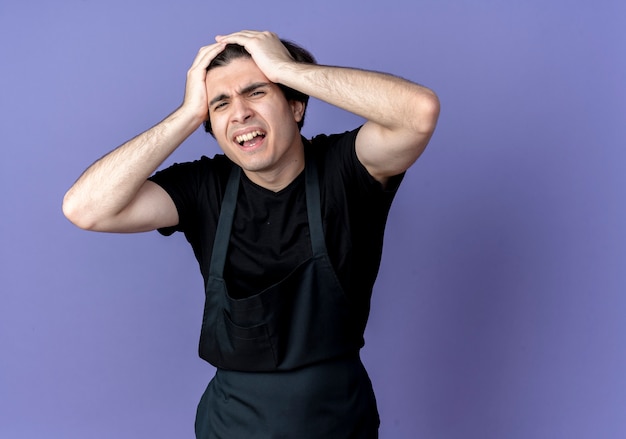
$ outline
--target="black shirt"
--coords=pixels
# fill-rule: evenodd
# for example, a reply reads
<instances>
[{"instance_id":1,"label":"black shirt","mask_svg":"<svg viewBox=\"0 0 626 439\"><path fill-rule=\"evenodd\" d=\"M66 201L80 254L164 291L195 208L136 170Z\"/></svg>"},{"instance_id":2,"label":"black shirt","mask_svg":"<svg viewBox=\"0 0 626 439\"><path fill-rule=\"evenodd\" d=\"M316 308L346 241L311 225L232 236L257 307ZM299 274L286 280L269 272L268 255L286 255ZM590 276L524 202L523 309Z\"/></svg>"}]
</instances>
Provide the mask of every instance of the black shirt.
<instances>
[{"instance_id":1,"label":"black shirt","mask_svg":"<svg viewBox=\"0 0 626 439\"><path fill-rule=\"evenodd\" d=\"M369 311L369 300L380 262L385 224L392 200L402 179L402 175L393 178L385 191L356 158L355 145L357 130L336 135L321 135L304 142L317 164L320 177L321 206L326 243L333 266L348 298L366 315ZM235 299L252 295L281 279L311 254L304 190L304 173L300 175L284 189L276 193L255 184L242 173L242 177L224 276L231 294ZM211 158L203 157L197 161L173 165L150 178L165 189L174 201L179 215L179 225L159 230L163 235L170 235L175 231L182 231L192 246L206 283L214 237L225 187L233 163L222 154Z\"/></svg>"}]
</instances>

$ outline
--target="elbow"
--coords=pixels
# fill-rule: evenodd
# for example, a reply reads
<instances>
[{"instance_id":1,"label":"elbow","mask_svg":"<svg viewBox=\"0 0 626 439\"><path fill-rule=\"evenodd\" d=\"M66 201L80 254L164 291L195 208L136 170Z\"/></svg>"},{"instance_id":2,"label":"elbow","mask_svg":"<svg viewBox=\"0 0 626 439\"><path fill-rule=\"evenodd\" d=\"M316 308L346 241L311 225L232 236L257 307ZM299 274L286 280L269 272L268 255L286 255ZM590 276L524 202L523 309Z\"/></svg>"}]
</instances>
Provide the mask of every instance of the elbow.
<instances>
[{"instance_id":1,"label":"elbow","mask_svg":"<svg viewBox=\"0 0 626 439\"><path fill-rule=\"evenodd\" d=\"M415 119L417 123L415 129L422 135L430 137L434 131L436 127L440 112L440 102L438 96L433 91L429 90L420 98L418 105L417 103L418 114Z\"/></svg>"},{"instance_id":2,"label":"elbow","mask_svg":"<svg viewBox=\"0 0 626 439\"><path fill-rule=\"evenodd\" d=\"M73 224L79 228L85 230L96 230L96 223L88 217L87 213L87 209L72 196L71 191L68 191L63 198L62 211L65 217Z\"/></svg>"}]
</instances>

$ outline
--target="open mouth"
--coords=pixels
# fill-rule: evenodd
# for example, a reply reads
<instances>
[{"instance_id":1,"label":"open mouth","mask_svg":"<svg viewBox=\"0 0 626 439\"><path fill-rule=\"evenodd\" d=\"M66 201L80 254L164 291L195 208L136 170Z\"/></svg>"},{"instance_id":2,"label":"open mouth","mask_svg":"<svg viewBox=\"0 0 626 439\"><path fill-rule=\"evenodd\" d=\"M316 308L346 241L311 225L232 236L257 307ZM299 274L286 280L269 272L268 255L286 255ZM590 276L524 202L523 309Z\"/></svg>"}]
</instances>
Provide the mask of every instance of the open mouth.
<instances>
[{"instance_id":1,"label":"open mouth","mask_svg":"<svg viewBox=\"0 0 626 439\"><path fill-rule=\"evenodd\" d=\"M265 133L261 131L257 130L258 131L254 131L244 134L235 137L235 140L239 145L244 147L253 146L258 142L264 138L265 138Z\"/></svg>"}]
</instances>

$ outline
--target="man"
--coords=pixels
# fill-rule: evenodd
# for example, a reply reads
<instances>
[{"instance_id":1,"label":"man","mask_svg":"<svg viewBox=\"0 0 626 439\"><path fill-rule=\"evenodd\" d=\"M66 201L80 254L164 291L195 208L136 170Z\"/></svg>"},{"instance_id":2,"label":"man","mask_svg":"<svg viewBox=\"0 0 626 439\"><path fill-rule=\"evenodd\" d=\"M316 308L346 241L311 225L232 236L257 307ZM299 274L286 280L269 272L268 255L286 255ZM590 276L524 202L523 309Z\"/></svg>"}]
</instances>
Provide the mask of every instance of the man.
<instances>
[{"instance_id":1,"label":"man","mask_svg":"<svg viewBox=\"0 0 626 439\"><path fill-rule=\"evenodd\" d=\"M216 43L201 48L188 73L183 104L160 123L105 156L88 168L64 197L64 214L83 229L114 232L138 232L158 229L165 235L182 230L198 258L207 291L200 343L200 356L218 368L199 404L195 429L198 438L321 438L377 438L378 416L371 384L359 358L372 290L380 262L383 232L390 205L404 173L422 153L434 131L439 112L438 98L432 91L408 81L383 73L316 65L309 53L269 32L243 31L216 37ZM300 134L309 95L366 118L361 128L342 134L304 139ZM204 122L225 154L173 166L152 176L160 164Z\"/></svg>"}]
</instances>

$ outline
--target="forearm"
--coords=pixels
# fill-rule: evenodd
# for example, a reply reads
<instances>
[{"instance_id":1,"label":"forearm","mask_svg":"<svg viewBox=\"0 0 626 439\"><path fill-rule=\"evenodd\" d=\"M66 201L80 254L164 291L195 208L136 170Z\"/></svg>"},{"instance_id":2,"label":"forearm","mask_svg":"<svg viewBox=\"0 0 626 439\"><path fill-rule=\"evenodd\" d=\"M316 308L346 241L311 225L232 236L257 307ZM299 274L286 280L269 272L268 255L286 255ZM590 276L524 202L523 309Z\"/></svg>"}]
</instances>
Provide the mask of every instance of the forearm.
<instances>
[{"instance_id":1,"label":"forearm","mask_svg":"<svg viewBox=\"0 0 626 439\"><path fill-rule=\"evenodd\" d=\"M362 117L389 130L411 130L421 133L432 131L436 118L432 114L438 110L437 97L430 89L392 75L370 71L349 68L290 63L283 67L277 80L285 85Z\"/></svg>"},{"instance_id":2,"label":"forearm","mask_svg":"<svg viewBox=\"0 0 626 439\"><path fill-rule=\"evenodd\" d=\"M64 196L63 209L66 216L74 223L86 227L104 218L111 218L118 214L131 202L147 179L158 167L203 121L198 117L188 113L181 107L158 124L112 151L97 161L84 172Z\"/></svg>"}]
</instances>

